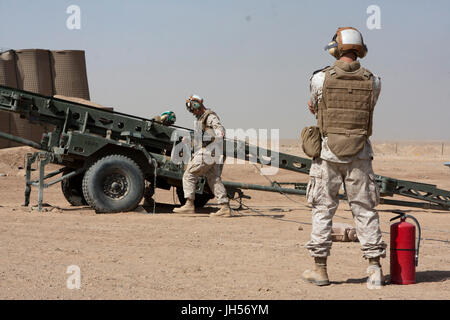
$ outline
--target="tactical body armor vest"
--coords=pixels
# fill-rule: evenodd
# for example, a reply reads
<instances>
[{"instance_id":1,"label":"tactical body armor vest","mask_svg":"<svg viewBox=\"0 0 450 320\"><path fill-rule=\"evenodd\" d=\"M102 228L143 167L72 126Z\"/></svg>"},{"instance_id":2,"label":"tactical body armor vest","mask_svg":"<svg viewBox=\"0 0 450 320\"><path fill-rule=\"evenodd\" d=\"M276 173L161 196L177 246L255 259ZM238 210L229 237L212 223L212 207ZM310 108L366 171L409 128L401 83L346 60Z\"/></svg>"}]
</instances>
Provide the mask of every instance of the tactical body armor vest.
<instances>
[{"instance_id":1,"label":"tactical body armor vest","mask_svg":"<svg viewBox=\"0 0 450 320\"><path fill-rule=\"evenodd\" d=\"M208 116L212 114L218 117L216 113L213 111L209 109L207 109L200 117L198 121L200 121L202 126L202 133L207 136L209 137L205 139L207 140L203 139L202 144L203 147L205 147L212 143L215 140L213 131L214 131L212 127L207 126L207 120Z\"/></svg>"},{"instance_id":2,"label":"tactical body armor vest","mask_svg":"<svg viewBox=\"0 0 450 320\"><path fill-rule=\"evenodd\" d=\"M204 133L207 128L208 128L206 122L209 115L212 114L216 115L218 117L216 113L213 111L209 109L203 113L199 119L199 121L201 122L202 128L202 130Z\"/></svg>"},{"instance_id":3,"label":"tactical body armor vest","mask_svg":"<svg viewBox=\"0 0 450 320\"><path fill-rule=\"evenodd\" d=\"M324 68L325 78L322 91L322 98L318 104L318 124L322 136L328 137L328 145L331 151L336 155L340 157L344 157L356 155L364 146L366 140L372 133L372 123L374 106L373 101L373 74L368 70L361 67L358 61L353 62L349 64L342 61L336 61L335 66Z\"/></svg>"}]
</instances>

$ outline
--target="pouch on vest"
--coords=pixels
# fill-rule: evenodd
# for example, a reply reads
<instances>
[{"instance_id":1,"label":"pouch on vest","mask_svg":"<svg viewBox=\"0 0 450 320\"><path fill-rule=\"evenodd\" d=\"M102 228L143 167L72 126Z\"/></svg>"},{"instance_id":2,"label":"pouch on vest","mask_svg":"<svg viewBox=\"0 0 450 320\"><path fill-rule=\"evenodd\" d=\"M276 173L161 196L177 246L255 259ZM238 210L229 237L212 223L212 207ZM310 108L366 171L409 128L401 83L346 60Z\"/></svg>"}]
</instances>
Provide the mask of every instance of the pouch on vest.
<instances>
[{"instance_id":1,"label":"pouch on vest","mask_svg":"<svg viewBox=\"0 0 450 320\"><path fill-rule=\"evenodd\" d=\"M328 146L335 155L339 157L349 157L355 155L362 150L364 146L368 136L362 135L351 135L349 136L340 134L328 133Z\"/></svg>"},{"instance_id":2,"label":"pouch on vest","mask_svg":"<svg viewBox=\"0 0 450 320\"><path fill-rule=\"evenodd\" d=\"M320 156L321 150L321 145L322 141L320 132L319 127L315 126L310 126L312 127L306 127L302 130L301 134L302 144L302 148L305 154L312 158L316 158Z\"/></svg>"}]
</instances>

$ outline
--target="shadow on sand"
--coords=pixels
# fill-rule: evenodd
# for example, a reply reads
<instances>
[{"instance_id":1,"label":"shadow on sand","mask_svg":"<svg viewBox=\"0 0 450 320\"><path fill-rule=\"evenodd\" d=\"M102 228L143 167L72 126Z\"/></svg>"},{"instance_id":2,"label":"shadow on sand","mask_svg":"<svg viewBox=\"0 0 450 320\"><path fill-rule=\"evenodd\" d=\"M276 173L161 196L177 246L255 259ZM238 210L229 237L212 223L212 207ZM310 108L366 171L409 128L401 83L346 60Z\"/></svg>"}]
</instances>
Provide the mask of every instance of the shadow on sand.
<instances>
[{"instance_id":1,"label":"shadow on sand","mask_svg":"<svg viewBox=\"0 0 450 320\"><path fill-rule=\"evenodd\" d=\"M416 283L424 283L443 282L450 279L450 271L431 270L433 271L424 271L416 272ZM365 278L349 279L341 282L335 281L331 281L332 284L345 284L343 283L352 284L358 284L367 282L367 277L363 277ZM390 275L386 275L386 284L390 284Z\"/></svg>"},{"instance_id":2,"label":"shadow on sand","mask_svg":"<svg viewBox=\"0 0 450 320\"><path fill-rule=\"evenodd\" d=\"M152 214L153 212L156 214L160 213L165 214L172 214L174 209L180 206L180 205L169 204L165 203L156 203L154 208L153 205L145 206L141 206L146 212L141 209L138 209L140 213L146 213ZM186 215L201 217L204 216L208 217L210 213L218 211L221 207L219 205L215 205L211 206L208 205L201 208L196 208L196 214L185 214ZM233 217L253 216L257 216L273 218L279 219L285 216L282 214L263 214L258 212L257 214L243 214L241 210L236 210L236 208L233 208ZM176 214L180 216L184 214L182 214Z\"/></svg>"}]
</instances>

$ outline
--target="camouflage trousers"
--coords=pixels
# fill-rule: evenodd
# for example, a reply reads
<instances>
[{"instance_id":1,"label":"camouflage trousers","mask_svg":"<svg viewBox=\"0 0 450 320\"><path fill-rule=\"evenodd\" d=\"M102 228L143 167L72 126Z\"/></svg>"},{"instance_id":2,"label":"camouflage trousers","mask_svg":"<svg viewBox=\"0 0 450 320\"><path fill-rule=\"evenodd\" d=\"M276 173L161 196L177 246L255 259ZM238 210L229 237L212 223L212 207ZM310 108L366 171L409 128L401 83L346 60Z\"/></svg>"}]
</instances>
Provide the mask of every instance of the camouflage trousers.
<instances>
[{"instance_id":1,"label":"camouflage trousers","mask_svg":"<svg viewBox=\"0 0 450 320\"><path fill-rule=\"evenodd\" d=\"M195 191L197 182L199 177L205 175L210 188L213 192L219 204L224 204L229 202L226 190L222 182L221 177L223 166L222 162L219 164L215 162L211 163L211 157L208 151L204 147L195 153L194 154L185 171L183 177L183 183L184 195L186 199L195 199Z\"/></svg>"},{"instance_id":2,"label":"camouflage trousers","mask_svg":"<svg viewBox=\"0 0 450 320\"><path fill-rule=\"evenodd\" d=\"M306 245L312 257L325 257L329 255L332 244L331 234L332 224L332 219L338 207L339 202L338 195L340 187L343 183L355 223L356 230L364 258L385 257L386 253L386 245L382 238L377 210L373 209L379 204L379 190L372 167L372 159L356 159L349 163L337 163L319 159L314 159L310 171L310 180L307 187L307 200L312 206L312 226L311 239Z\"/></svg>"}]
</instances>

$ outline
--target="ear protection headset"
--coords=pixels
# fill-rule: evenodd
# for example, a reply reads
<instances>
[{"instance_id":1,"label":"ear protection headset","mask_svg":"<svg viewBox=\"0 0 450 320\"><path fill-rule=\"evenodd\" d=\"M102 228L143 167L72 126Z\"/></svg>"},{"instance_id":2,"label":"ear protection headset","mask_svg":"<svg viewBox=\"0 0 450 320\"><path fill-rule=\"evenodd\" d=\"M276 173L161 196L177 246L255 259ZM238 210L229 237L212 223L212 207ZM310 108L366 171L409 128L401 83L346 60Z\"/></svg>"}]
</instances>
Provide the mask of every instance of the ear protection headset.
<instances>
[{"instance_id":1,"label":"ear protection headset","mask_svg":"<svg viewBox=\"0 0 450 320\"><path fill-rule=\"evenodd\" d=\"M332 39L332 40L325 48L329 53L331 55L337 59L339 58L339 55L338 44L336 41L337 34L335 34Z\"/></svg>"},{"instance_id":2,"label":"ear protection headset","mask_svg":"<svg viewBox=\"0 0 450 320\"><path fill-rule=\"evenodd\" d=\"M339 28L333 37L332 40L324 49L330 53L334 58L338 59L346 52L350 51L354 51L356 55L360 58L364 58L368 51L367 46L364 44L362 35L357 29L350 27L346 27L342 28Z\"/></svg>"}]
</instances>

